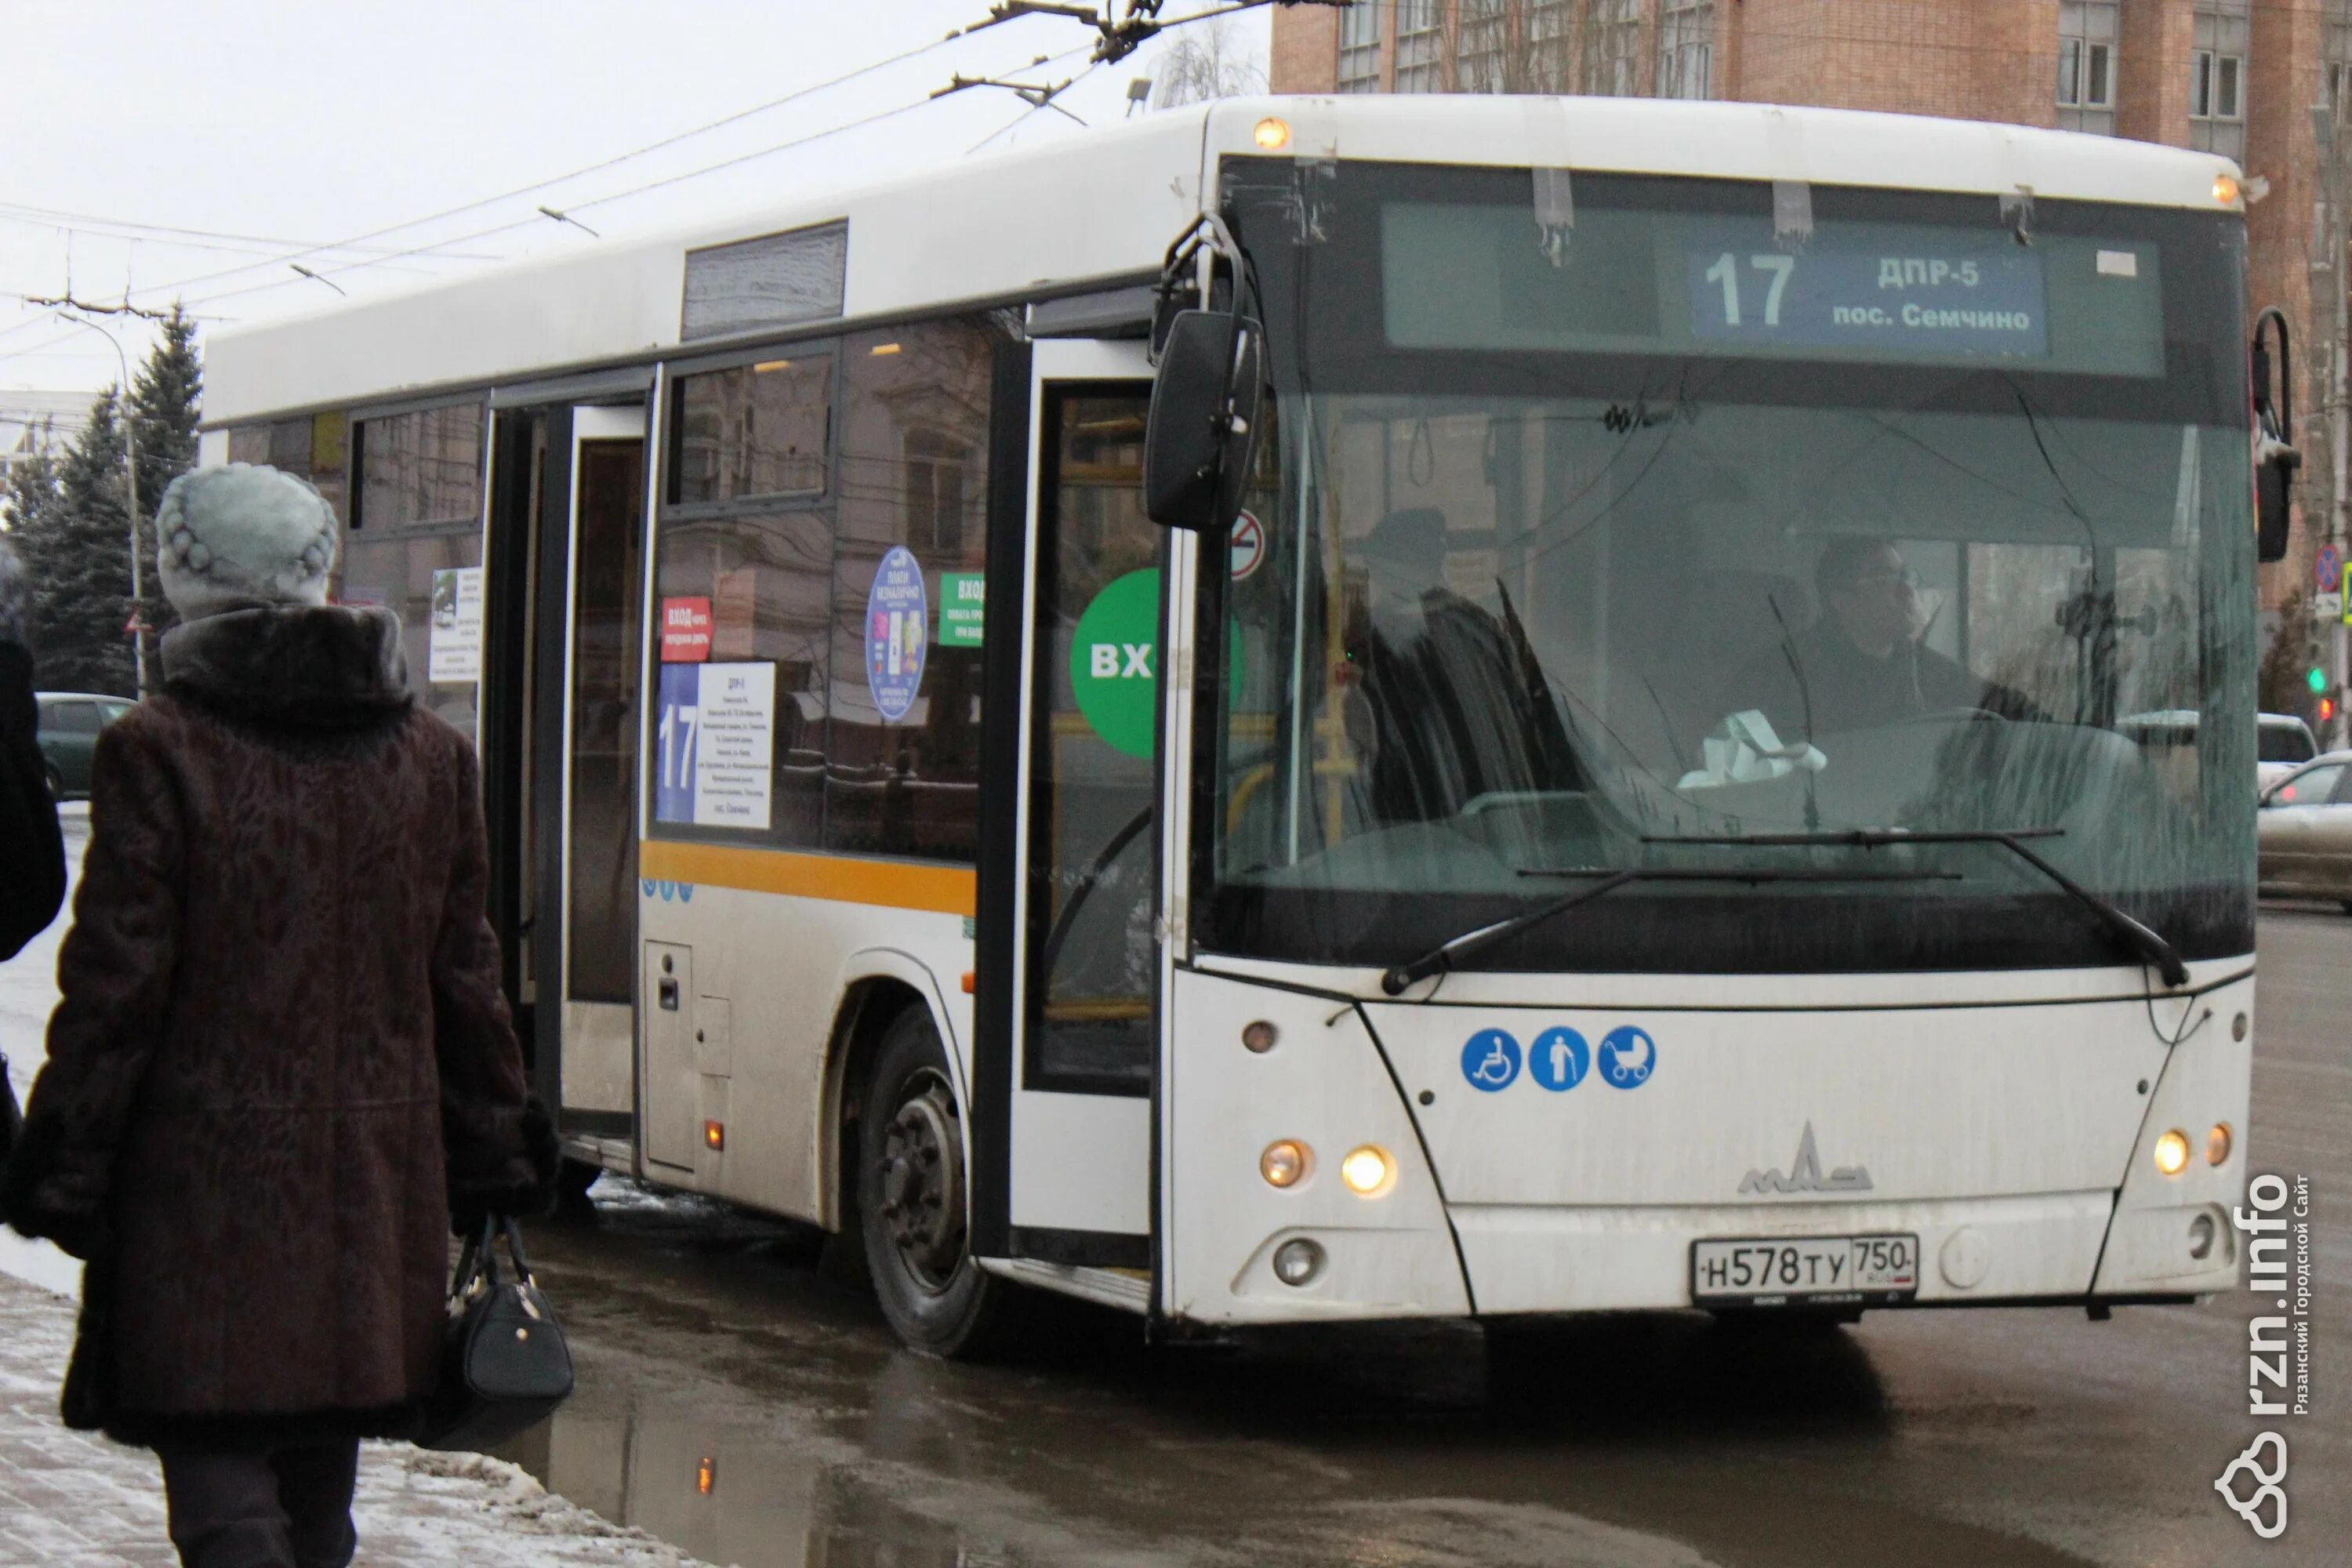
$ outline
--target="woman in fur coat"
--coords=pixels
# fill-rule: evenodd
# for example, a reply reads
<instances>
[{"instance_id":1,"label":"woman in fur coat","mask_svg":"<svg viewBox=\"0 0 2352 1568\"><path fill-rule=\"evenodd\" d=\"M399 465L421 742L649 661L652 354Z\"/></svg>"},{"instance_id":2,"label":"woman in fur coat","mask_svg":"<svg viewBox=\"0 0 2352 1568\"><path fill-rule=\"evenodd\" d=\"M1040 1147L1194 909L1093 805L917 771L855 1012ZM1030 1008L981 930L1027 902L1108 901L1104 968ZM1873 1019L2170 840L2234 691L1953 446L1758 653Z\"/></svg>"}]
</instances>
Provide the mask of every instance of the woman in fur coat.
<instances>
[{"instance_id":1,"label":"woman in fur coat","mask_svg":"<svg viewBox=\"0 0 2352 1568\"><path fill-rule=\"evenodd\" d=\"M557 1155L551 1128L530 1099L484 907L488 866L477 760L466 737L412 703L396 616L324 603L339 542L332 510L307 482L266 468L235 464L184 476L165 494L156 518L162 584L184 622L161 641L163 691L101 732L94 758L90 840L59 967L62 995L0 1200L7 1222L88 1260L79 1333L62 1398L67 1424L157 1449L182 1563L342 1568L356 1549L350 1511L359 1436L405 1433L436 1378L451 1215L536 1210L550 1189Z\"/></svg>"}]
</instances>

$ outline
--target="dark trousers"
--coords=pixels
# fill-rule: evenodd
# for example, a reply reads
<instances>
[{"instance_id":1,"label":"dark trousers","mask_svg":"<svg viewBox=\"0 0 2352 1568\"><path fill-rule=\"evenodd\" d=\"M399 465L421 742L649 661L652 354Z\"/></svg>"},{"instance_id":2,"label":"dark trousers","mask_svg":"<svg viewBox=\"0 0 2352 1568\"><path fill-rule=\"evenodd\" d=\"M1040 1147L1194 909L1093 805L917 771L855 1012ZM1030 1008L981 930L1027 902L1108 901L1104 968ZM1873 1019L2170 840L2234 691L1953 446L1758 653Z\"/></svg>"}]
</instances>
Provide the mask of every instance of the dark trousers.
<instances>
[{"instance_id":1,"label":"dark trousers","mask_svg":"<svg viewBox=\"0 0 2352 1568\"><path fill-rule=\"evenodd\" d=\"M169 1513L169 1534L184 1568L349 1568L358 1540L350 1514L359 1452L355 1438L266 1447L166 1447L159 1449Z\"/></svg>"}]
</instances>

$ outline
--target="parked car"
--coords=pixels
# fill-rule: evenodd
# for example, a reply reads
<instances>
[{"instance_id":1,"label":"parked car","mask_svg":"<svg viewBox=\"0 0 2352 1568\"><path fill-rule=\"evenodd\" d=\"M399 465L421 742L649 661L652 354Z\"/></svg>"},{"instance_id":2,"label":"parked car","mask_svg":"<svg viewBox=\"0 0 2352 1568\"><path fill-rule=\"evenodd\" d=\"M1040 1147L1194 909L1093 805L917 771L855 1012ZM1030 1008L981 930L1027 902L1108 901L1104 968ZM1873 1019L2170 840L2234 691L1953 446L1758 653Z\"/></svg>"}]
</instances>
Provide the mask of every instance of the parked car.
<instances>
[{"instance_id":1,"label":"parked car","mask_svg":"<svg viewBox=\"0 0 2352 1568\"><path fill-rule=\"evenodd\" d=\"M2263 713L2258 715L2258 771L2261 787L2265 788L2316 756L2318 750L2309 727L2300 719L2291 715Z\"/></svg>"},{"instance_id":2,"label":"parked car","mask_svg":"<svg viewBox=\"0 0 2352 1568\"><path fill-rule=\"evenodd\" d=\"M2257 715L2257 790L2263 791L2295 767L2313 759L2318 752L2311 731L2304 721L2292 715L2263 713ZM2194 710L2166 710L2130 714L2116 721L2116 730L2145 748L2159 752L2194 747L2201 716Z\"/></svg>"},{"instance_id":3,"label":"parked car","mask_svg":"<svg viewBox=\"0 0 2352 1568\"><path fill-rule=\"evenodd\" d=\"M2352 913L2352 751L2331 752L2292 770L2263 794L2258 816L2258 879L2263 895L2337 899Z\"/></svg>"},{"instance_id":4,"label":"parked car","mask_svg":"<svg viewBox=\"0 0 2352 1568\"><path fill-rule=\"evenodd\" d=\"M88 795L92 758L99 731L135 705L132 700L110 695L68 692L37 692L38 713L37 742L47 764L47 783L54 800Z\"/></svg>"}]
</instances>

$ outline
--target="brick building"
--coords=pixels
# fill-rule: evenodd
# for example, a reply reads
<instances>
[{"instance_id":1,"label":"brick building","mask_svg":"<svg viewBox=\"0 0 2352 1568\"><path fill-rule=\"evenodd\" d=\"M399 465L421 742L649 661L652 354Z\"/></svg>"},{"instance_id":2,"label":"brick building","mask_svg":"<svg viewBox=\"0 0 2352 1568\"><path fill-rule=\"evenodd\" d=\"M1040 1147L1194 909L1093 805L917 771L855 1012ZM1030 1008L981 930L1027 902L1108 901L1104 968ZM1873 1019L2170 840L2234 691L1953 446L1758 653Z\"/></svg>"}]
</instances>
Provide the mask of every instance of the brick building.
<instances>
[{"instance_id":1,"label":"brick building","mask_svg":"<svg viewBox=\"0 0 2352 1568\"><path fill-rule=\"evenodd\" d=\"M2300 498L2311 516L2326 516L2330 469L2324 437L2328 340L2334 332L2323 122L2315 103L2338 110L2352 98L2352 0L1359 0L1349 8L1284 7L1275 13L1270 78L1275 92L1469 91L1664 96L1776 102L1985 120L2124 136L2223 153L2269 186L2250 209L2249 309L2282 305L2298 334L2297 437L2311 457ZM2305 582L2320 530L2299 526L2289 561L2263 571L2266 610ZM2352 166L2352 129L2341 151Z\"/></svg>"}]
</instances>

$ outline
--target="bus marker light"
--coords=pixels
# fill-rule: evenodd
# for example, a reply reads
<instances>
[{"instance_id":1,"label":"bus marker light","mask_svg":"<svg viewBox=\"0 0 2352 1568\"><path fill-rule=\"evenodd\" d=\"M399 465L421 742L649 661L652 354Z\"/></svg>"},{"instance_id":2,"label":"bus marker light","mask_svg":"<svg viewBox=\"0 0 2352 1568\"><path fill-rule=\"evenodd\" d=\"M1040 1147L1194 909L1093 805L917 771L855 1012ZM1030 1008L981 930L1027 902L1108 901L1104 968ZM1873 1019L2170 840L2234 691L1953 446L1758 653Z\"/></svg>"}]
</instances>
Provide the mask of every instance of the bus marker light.
<instances>
[{"instance_id":1,"label":"bus marker light","mask_svg":"<svg viewBox=\"0 0 2352 1568\"><path fill-rule=\"evenodd\" d=\"M1274 1254L1273 1266L1277 1278L1287 1286L1301 1287L1310 1282L1318 1275L1325 1261L1324 1251L1318 1243L1307 1238L1294 1238L1282 1244Z\"/></svg>"},{"instance_id":2,"label":"bus marker light","mask_svg":"<svg viewBox=\"0 0 2352 1568\"><path fill-rule=\"evenodd\" d=\"M711 1496L715 1492L716 1461L714 1457L702 1457L698 1463L696 1484L698 1494L705 1497Z\"/></svg>"},{"instance_id":3,"label":"bus marker light","mask_svg":"<svg viewBox=\"0 0 2352 1568\"><path fill-rule=\"evenodd\" d=\"M1261 1155L1260 1169L1264 1180L1278 1189L1288 1189L1305 1177L1309 1166L1310 1153L1305 1144L1290 1140L1282 1140L1268 1145Z\"/></svg>"},{"instance_id":4,"label":"bus marker light","mask_svg":"<svg viewBox=\"0 0 2352 1568\"><path fill-rule=\"evenodd\" d=\"M1254 129L1254 140L1257 147L1267 152L1278 152L1289 144L1292 132L1286 121L1276 117L1268 117L1258 121Z\"/></svg>"},{"instance_id":5,"label":"bus marker light","mask_svg":"<svg viewBox=\"0 0 2352 1568\"><path fill-rule=\"evenodd\" d=\"M1341 1163L1340 1173L1343 1183L1359 1196L1370 1197L1382 1195L1394 1184L1395 1168L1389 1153L1377 1146L1366 1145L1350 1152Z\"/></svg>"},{"instance_id":6,"label":"bus marker light","mask_svg":"<svg viewBox=\"0 0 2352 1568\"><path fill-rule=\"evenodd\" d=\"M2186 1135L2179 1130L2170 1130L2157 1139L2154 1150L2154 1159L2158 1171L2168 1176L2178 1175L2186 1166L2189 1160L2189 1147Z\"/></svg>"},{"instance_id":7,"label":"bus marker light","mask_svg":"<svg viewBox=\"0 0 2352 1568\"><path fill-rule=\"evenodd\" d=\"M976 971L967 971L961 973L961 991L966 994L974 994L976 985Z\"/></svg>"},{"instance_id":8,"label":"bus marker light","mask_svg":"<svg viewBox=\"0 0 2352 1568\"><path fill-rule=\"evenodd\" d=\"M2227 206L2237 203L2241 194L2240 183L2232 176L2225 173L2215 175L2212 187L2212 195L2216 204Z\"/></svg>"},{"instance_id":9,"label":"bus marker light","mask_svg":"<svg viewBox=\"0 0 2352 1568\"><path fill-rule=\"evenodd\" d=\"M2215 1124L2209 1131L2206 1148L2206 1155L2210 1165L2220 1166L2227 1161L2232 1149L2232 1134L2229 1125L2225 1122Z\"/></svg>"},{"instance_id":10,"label":"bus marker light","mask_svg":"<svg viewBox=\"0 0 2352 1568\"><path fill-rule=\"evenodd\" d=\"M724 1125L717 1120L707 1120L703 1125L703 1134L706 1146L711 1150L723 1152L725 1145Z\"/></svg>"},{"instance_id":11,"label":"bus marker light","mask_svg":"<svg viewBox=\"0 0 2352 1568\"><path fill-rule=\"evenodd\" d=\"M1273 1048L1278 1037L1278 1032L1272 1023L1262 1019L1245 1025L1241 1037L1244 1047L1254 1054L1264 1054Z\"/></svg>"}]
</instances>

